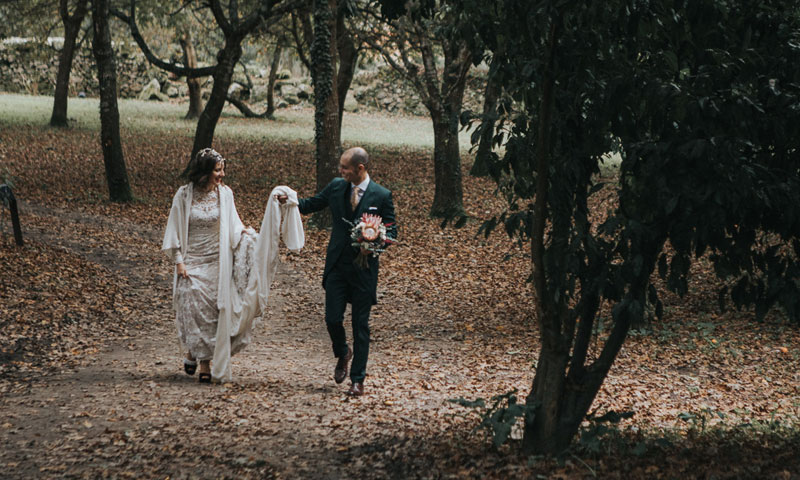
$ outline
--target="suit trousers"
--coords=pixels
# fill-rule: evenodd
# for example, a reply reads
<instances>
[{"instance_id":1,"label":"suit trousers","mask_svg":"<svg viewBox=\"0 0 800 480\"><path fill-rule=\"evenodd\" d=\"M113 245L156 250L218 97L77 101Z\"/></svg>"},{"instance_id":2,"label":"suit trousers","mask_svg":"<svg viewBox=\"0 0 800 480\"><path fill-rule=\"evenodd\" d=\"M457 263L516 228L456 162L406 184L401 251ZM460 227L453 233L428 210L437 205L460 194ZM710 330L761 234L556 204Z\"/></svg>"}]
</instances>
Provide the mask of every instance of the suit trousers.
<instances>
[{"instance_id":1,"label":"suit trousers","mask_svg":"<svg viewBox=\"0 0 800 480\"><path fill-rule=\"evenodd\" d=\"M350 371L351 382L363 382L366 375L366 367L368 358L370 338L369 317L372 304L372 295L363 280L363 275L348 257L343 256L329 273L325 285L325 320L332 343L334 355L338 358L346 355L348 351L345 330L343 326L344 314L348 300L351 304L351 316L353 335L353 359Z\"/></svg>"}]
</instances>

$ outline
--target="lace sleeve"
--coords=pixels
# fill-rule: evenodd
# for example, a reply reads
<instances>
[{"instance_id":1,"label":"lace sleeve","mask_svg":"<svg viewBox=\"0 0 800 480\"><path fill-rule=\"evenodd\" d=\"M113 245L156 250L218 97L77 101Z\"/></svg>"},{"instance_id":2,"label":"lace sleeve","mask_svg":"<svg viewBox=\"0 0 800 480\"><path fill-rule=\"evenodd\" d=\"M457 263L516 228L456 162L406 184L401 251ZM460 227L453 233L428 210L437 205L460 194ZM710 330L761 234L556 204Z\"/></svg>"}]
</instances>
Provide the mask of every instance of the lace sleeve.
<instances>
[{"instance_id":1,"label":"lace sleeve","mask_svg":"<svg viewBox=\"0 0 800 480\"><path fill-rule=\"evenodd\" d=\"M184 263L182 254L181 253L179 248L172 248L168 250L168 254L171 259L173 259L173 263L176 264Z\"/></svg>"}]
</instances>

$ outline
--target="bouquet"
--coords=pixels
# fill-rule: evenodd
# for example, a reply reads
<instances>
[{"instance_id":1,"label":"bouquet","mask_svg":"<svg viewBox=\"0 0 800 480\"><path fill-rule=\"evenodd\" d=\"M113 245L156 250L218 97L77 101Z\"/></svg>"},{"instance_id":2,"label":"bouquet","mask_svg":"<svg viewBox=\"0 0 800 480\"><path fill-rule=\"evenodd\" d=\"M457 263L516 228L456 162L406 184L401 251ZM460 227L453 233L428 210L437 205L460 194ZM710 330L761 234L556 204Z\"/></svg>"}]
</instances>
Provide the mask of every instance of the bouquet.
<instances>
[{"instance_id":1,"label":"bouquet","mask_svg":"<svg viewBox=\"0 0 800 480\"><path fill-rule=\"evenodd\" d=\"M397 242L392 238L387 236L387 227L391 227L393 224L383 224L380 216L364 213L359 221L355 224L345 220L352 225L351 233L352 245L361 249L355 260L355 264L359 267L364 269L368 268L367 257L371 255L376 257L385 250L386 246Z\"/></svg>"}]
</instances>

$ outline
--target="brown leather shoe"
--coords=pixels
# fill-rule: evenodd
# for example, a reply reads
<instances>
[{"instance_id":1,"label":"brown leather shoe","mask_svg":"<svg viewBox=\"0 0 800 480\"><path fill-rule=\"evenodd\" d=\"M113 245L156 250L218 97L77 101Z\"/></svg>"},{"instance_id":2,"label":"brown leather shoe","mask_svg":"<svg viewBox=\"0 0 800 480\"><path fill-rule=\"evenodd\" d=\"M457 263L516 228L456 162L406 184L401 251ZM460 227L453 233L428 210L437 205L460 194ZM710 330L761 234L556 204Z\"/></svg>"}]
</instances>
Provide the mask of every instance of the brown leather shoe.
<instances>
[{"instance_id":1,"label":"brown leather shoe","mask_svg":"<svg viewBox=\"0 0 800 480\"><path fill-rule=\"evenodd\" d=\"M348 396L362 396L364 393L364 387L363 382L354 382L351 386L347 393Z\"/></svg>"},{"instance_id":2,"label":"brown leather shoe","mask_svg":"<svg viewBox=\"0 0 800 480\"><path fill-rule=\"evenodd\" d=\"M337 384L342 383L348 375L348 371L349 363L352 358L353 354L352 350L348 346L348 351L346 355L338 358L334 373L334 379Z\"/></svg>"}]
</instances>

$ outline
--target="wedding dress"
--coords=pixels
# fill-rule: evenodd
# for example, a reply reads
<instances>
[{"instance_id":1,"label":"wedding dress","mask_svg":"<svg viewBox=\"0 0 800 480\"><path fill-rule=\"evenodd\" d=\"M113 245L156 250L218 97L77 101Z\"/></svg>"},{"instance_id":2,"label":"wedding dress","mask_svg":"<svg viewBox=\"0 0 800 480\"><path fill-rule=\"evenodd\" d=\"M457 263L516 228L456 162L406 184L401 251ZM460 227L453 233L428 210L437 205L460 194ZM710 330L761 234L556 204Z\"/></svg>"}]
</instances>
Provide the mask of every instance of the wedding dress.
<instances>
[{"instance_id":1,"label":"wedding dress","mask_svg":"<svg viewBox=\"0 0 800 480\"><path fill-rule=\"evenodd\" d=\"M278 264L278 238L282 237L289 250L299 250L304 244L304 234L297 206L297 193L285 186L275 188L269 198L259 234L251 229L245 229L236 211L231 190L225 186L206 192L194 191L192 184L180 188L173 201L162 246L176 263L185 263L189 279L180 278L175 274L173 286L173 306L176 312L175 322L181 346L199 360L212 360L212 376L215 381L230 381L232 377L230 358L250 342L251 334L260 314L266 308L270 287ZM275 194L287 195L290 199L283 205L278 205Z\"/></svg>"},{"instance_id":2,"label":"wedding dress","mask_svg":"<svg viewBox=\"0 0 800 480\"><path fill-rule=\"evenodd\" d=\"M189 222L187 253L184 258L179 251L174 253L176 264L183 262L190 278L178 278L175 287L175 302L181 307L176 310L175 322L181 344L198 360L211 360L214 352L218 317L217 298L219 278L219 225L220 215L218 190L214 189L208 193L197 190L193 192Z\"/></svg>"}]
</instances>

